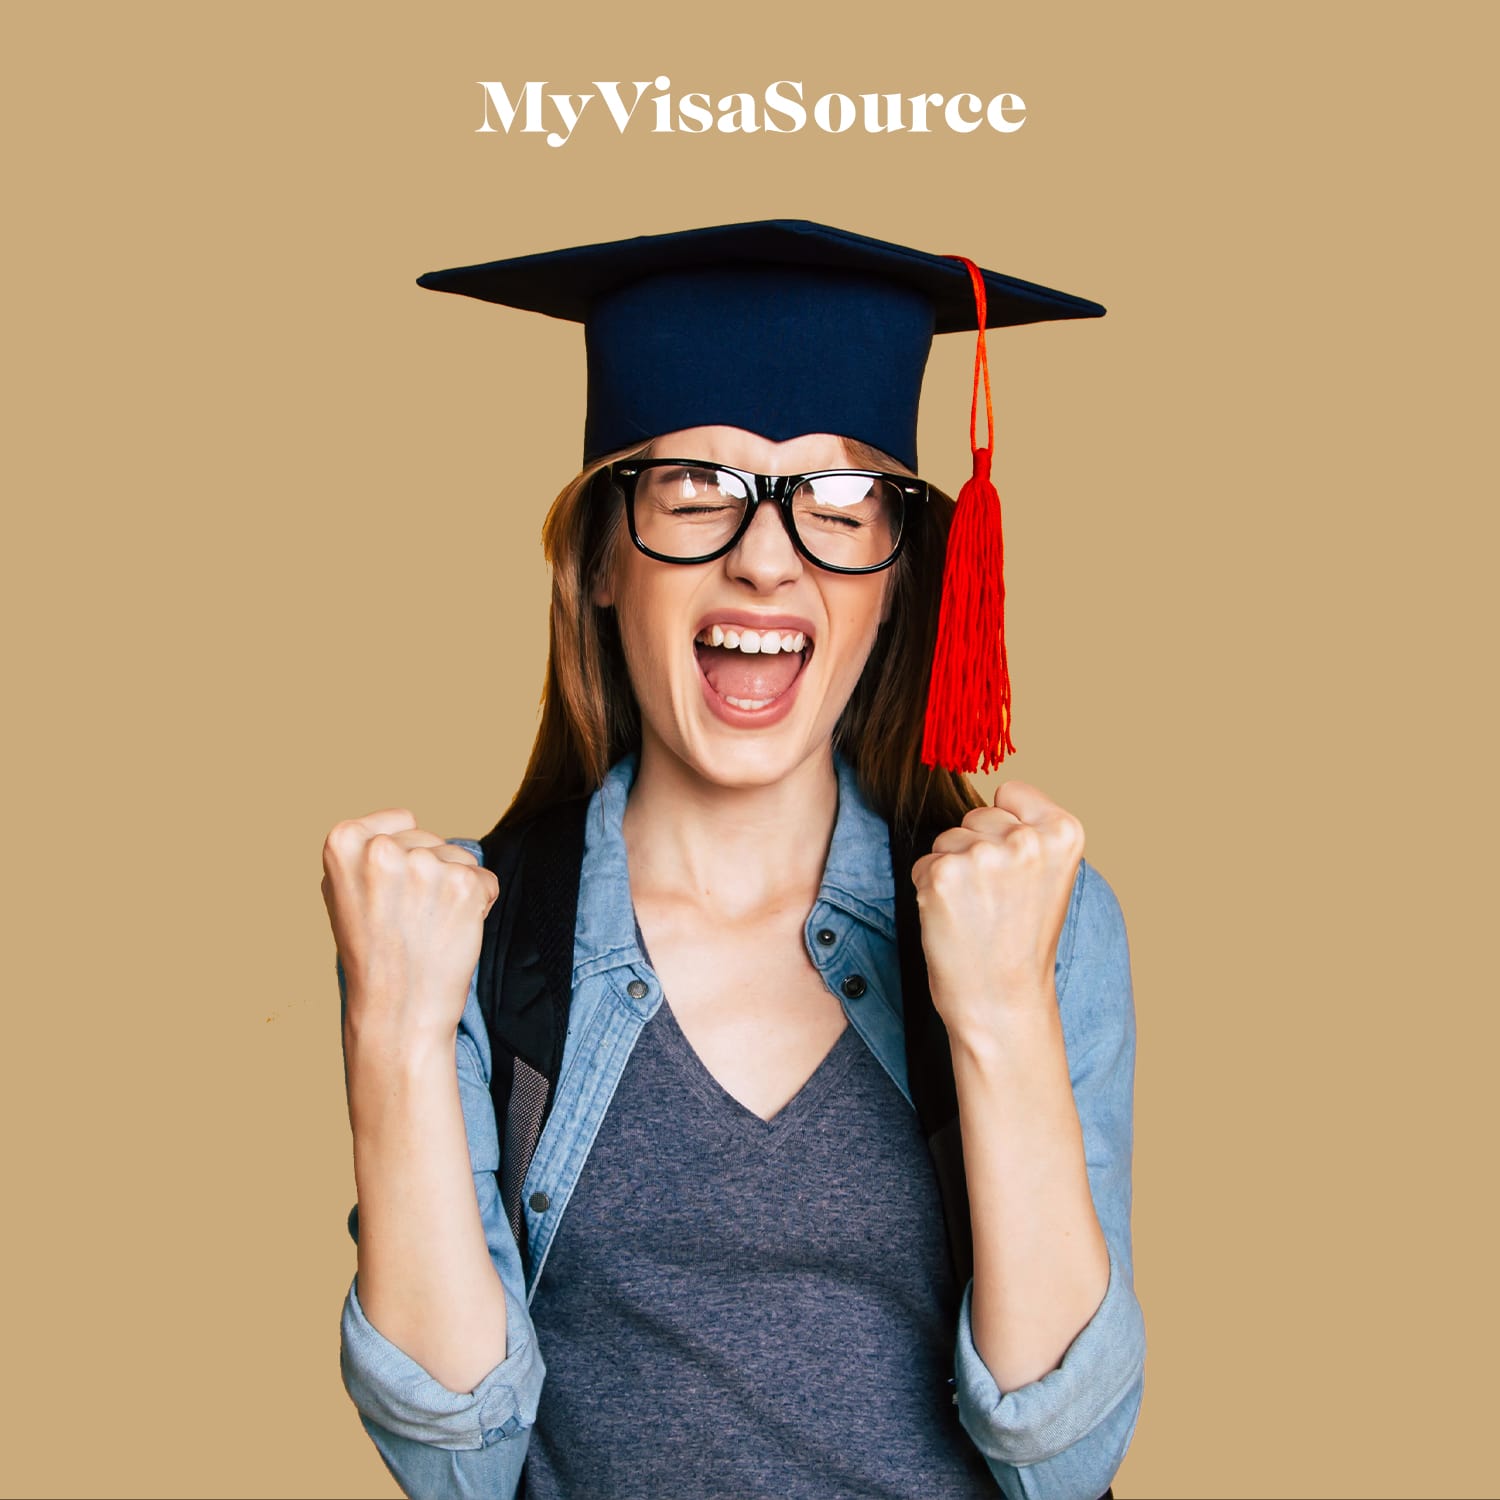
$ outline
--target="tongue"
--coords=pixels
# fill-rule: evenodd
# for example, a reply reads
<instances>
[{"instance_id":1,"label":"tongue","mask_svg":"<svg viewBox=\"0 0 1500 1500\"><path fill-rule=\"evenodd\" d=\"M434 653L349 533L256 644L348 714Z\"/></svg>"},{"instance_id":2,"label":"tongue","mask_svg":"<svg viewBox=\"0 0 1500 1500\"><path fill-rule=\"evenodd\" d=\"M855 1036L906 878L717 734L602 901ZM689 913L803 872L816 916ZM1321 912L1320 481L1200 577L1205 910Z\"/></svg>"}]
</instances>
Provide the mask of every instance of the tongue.
<instances>
[{"instance_id":1,"label":"tongue","mask_svg":"<svg viewBox=\"0 0 1500 1500\"><path fill-rule=\"evenodd\" d=\"M783 652L769 655L749 654L728 648L700 645L696 648L706 679L720 696L757 700L779 697L790 686L801 667L802 657L799 652Z\"/></svg>"}]
</instances>

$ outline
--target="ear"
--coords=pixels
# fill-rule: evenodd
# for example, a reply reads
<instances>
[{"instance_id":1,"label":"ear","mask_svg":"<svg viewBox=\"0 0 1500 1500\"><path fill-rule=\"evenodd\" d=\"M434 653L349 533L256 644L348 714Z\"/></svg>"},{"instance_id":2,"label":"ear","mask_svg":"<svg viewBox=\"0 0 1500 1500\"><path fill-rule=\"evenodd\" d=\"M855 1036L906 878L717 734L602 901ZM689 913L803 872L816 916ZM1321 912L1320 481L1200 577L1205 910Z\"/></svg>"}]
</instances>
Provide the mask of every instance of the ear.
<instances>
[{"instance_id":1,"label":"ear","mask_svg":"<svg viewBox=\"0 0 1500 1500\"><path fill-rule=\"evenodd\" d=\"M602 508L610 504L612 490L614 502L620 506L614 533L596 561L593 578L590 583L588 592L591 603L601 609L610 609L616 606L615 570L619 551L619 530L625 527L623 495L611 485L607 467L600 467L590 478L585 503L594 508Z\"/></svg>"},{"instance_id":2,"label":"ear","mask_svg":"<svg viewBox=\"0 0 1500 1500\"><path fill-rule=\"evenodd\" d=\"M598 562L589 594L592 603L600 609L609 609L615 605L614 563L614 548L609 548L605 557Z\"/></svg>"}]
</instances>

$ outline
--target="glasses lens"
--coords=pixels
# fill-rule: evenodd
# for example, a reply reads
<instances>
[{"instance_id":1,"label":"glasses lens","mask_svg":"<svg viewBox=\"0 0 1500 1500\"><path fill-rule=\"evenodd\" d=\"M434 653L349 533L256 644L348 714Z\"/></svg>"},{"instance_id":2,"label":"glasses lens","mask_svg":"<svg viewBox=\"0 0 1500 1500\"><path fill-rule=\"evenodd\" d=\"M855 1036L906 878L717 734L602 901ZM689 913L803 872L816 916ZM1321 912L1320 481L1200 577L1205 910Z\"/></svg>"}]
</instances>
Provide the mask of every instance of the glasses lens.
<instances>
[{"instance_id":1,"label":"glasses lens","mask_svg":"<svg viewBox=\"0 0 1500 1500\"><path fill-rule=\"evenodd\" d=\"M733 473L706 467L672 464L643 466L636 483L634 512L637 534L647 548L666 557L689 559L709 555L727 543L741 522L750 498L744 483Z\"/></svg>"},{"instance_id":2,"label":"glasses lens","mask_svg":"<svg viewBox=\"0 0 1500 1500\"><path fill-rule=\"evenodd\" d=\"M904 506L902 491L896 483L882 475L860 472L838 472L813 476L802 483L793 495L792 510L799 537L814 557L838 567L859 568L876 567L893 556L900 538Z\"/></svg>"}]
</instances>

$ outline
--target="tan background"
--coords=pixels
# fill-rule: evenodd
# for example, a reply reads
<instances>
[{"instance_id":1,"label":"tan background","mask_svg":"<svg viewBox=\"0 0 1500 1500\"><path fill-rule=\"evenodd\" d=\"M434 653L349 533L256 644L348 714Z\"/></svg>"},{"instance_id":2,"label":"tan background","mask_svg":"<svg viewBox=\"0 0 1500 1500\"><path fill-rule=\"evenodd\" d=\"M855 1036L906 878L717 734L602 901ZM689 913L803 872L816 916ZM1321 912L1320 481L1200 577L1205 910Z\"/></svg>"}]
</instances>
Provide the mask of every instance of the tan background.
<instances>
[{"instance_id":1,"label":"tan background","mask_svg":"<svg viewBox=\"0 0 1500 1500\"><path fill-rule=\"evenodd\" d=\"M337 1312L355 1261L343 1220L353 1195L331 942L318 893L320 841L336 819L399 803L441 834L479 836L504 807L528 750L544 653L541 515L579 455L583 372L578 328L416 289L422 270L633 233L768 216L806 216L987 264L1102 300L1110 316L995 337L1018 753L1006 767L1077 811L1129 920L1140 1029L1135 1250L1150 1343L1146 1398L1121 1497L1493 1494L1495 1021L1492 569L1495 550L1492 6L1279 5L723 7L643 1L590 7L102 4L6 9L6 892L4 1489L13 1495L395 1495L337 1377ZM794 77L821 91L1019 91L1031 113L1019 135L666 137L587 126L566 149L475 131L481 77L565 86L657 75L716 94ZM965 473L969 341L935 347L921 436L924 473L954 489Z\"/></svg>"}]
</instances>

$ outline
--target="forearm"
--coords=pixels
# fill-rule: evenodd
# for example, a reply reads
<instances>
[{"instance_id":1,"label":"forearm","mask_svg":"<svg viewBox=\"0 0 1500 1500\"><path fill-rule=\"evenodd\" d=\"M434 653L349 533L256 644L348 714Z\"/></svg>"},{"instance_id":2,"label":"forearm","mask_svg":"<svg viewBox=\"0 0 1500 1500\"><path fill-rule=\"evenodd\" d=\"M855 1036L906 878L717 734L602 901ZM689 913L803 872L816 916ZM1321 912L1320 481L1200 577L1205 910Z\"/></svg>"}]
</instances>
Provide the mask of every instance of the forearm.
<instances>
[{"instance_id":1,"label":"forearm","mask_svg":"<svg viewBox=\"0 0 1500 1500\"><path fill-rule=\"evenodd\" d=\"M344 1037L359 1214L357 1281L359 1301L370 1324L449 1390L469 1393L506 1355L505 1294L489 1253L476 1194L455 1067L454 1038L417 1042L364 1033L346 1024Z\"/></svg>"},{"instance_id":2,"label":"forearm","mask_svg":"<svg viewBox=\"0 0 1500 1500\"><path fill-rule=\"evenodd\" d=\"M951 1038L973 1236L974 1282L971 1303L974 1346L1002 1391L1020 1388L1055 1369L1068 1347L1098 1309L1109 1285L1109 1250L1092 1202L1081 1126L1072 1093L1063 1029L1050 984L1047 993L989 1012L984 1036Z\"/></svg>"}]
</instances>

